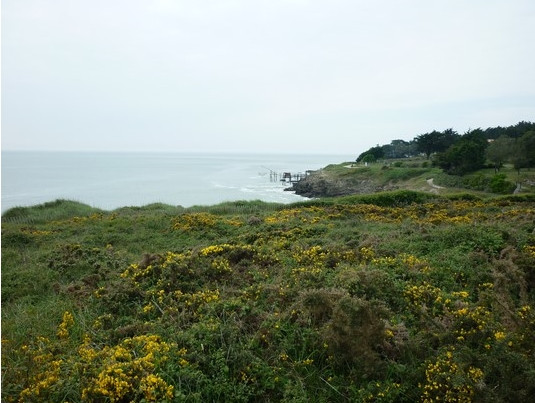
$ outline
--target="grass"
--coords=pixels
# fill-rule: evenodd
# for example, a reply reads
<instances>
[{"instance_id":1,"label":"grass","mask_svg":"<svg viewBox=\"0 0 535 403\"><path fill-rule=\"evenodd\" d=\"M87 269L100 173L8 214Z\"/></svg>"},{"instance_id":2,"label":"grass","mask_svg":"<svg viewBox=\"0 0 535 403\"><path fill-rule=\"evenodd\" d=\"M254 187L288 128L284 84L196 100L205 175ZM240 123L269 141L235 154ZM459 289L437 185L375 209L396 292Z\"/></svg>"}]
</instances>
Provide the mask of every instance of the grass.
<instances>
[{"instance_id":1,"label":"grass","mask_svg":"<svg viewBox=\"0 0 535 403\"><path fill-rule=\"evenodd\" d=\"M160 204L103 211L65 200L8 211L2 218L2 401L402 401L527 401L535 392L535 351L531 342L535 334L535 198L530 194L493 197L462 193L446 196L399 189L395 192L322 199L285 205L257 201L224 203L216 206L184 208ZM411 177L401 166L398 177ZM434 172L418 172L420 179Z\"/></svg>"},{"instance_id":2,"label":"grass","mask_svg":"<svg viewBox=\"0 0 535 403\"><path fill-rule=\"evenodd\" d=\"M21 223L42 223L55 220L59 220L75 216L84 216L92 214L97 214L101 212L100 210L78 202L60 199L54 201L45 203L28 208L24 207L19 207L11 208L2 215L2 222Z\"/></svg>"}]
</instances>

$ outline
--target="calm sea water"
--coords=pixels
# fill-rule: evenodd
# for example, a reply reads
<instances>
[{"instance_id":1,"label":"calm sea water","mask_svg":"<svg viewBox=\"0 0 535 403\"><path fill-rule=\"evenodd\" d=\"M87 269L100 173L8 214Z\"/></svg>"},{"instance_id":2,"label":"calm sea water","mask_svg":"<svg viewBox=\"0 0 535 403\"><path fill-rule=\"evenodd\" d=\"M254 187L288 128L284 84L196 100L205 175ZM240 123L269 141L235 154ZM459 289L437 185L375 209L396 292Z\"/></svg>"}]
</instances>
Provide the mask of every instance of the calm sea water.
<instances>
[{"instance_id":1,"label":"calm sea water","mask_svg":"<svg viewBox=\"0 0 535 403\"><path fill-rule=\"evenodd\" d=\"M194 205L213 205L224 201L245 200L258 200L287 203L303 199L299 196L283 190L289 185L270 180L270 171L295 173L322 168L328 164L354 160L354 156L328 155L303 155L199 154L165 153L103 153L81 152L24 152L2 151L1 212L13 207L34 205L60 198L74 200L108 210L126 206L140 206L155 202L160 202L187 207Z\"/></svg>"}]
</instances>

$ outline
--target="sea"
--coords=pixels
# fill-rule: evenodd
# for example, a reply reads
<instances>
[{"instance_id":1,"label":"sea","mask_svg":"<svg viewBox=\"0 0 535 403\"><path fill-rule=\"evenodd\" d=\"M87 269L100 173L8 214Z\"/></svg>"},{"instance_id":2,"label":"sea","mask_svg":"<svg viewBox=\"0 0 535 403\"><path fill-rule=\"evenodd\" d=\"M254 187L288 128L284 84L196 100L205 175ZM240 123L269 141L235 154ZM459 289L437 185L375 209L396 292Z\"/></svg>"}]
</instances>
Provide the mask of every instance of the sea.
<instances>
[{"instance_id":1,"label":"sea","mask_svg":"<svg viewBox=\"0 0 535 403\"><path fill-rule=\"evenodd\" d=\"M291 184L280 180L284 172L295 174L320 169L328 165L354 160L354 155L266 154L197 153L131 152L57 152L1 151L1 213L13 207L35 205L58 199L73 200L106 210L129 206L141 206L157 202L177 206L212 205L227 201L248 200L260 200L268 202L289 203L305 199L289 191L285 191Z\"/></svg>"}]
</instances>

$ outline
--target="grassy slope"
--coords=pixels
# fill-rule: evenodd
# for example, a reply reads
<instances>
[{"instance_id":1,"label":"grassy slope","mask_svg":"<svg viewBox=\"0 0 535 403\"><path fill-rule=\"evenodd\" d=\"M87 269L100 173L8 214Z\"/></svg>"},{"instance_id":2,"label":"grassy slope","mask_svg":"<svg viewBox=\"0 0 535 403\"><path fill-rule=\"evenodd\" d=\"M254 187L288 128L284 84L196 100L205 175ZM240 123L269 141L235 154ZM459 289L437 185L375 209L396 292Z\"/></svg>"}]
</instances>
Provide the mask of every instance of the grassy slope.
<instances>
[{"instance_id":1,"label":"grassy slope","mask_svg":"<svg viewBox=\"0 0 535 403\"><path fill-rule=\"evenodd\" d=\"M427 193L398 192L320 200L286 206L256 202L240 202L188 209L157 204L140 208L124 208L111 212L98 211L77 203L62 201L42 206L11 211L2 218L2 400L47 401L111 400L264 401L412 401L435 398L524 401L535 393L535 355L532 342L535 332L535 201L527 196L485 200L464 196L448 199ZM149 265L139 264L144 253L156 254Z\"/></svg>"},{"instance_id":2,"label":"grassy slope","mask_svg":"<svg viewBox=\"0 0 535 403\"><path fill-rule=\"evenodd\" d=\"M495 175L494 169L483 169L463 177L453 176L444 174L440 168L431 167L431 163L422 158L413 158L406 160L389 160L384 163L373 163L365 167L361 164L353 164L349 162L330 165L315 174L317 180L322 179L333 187L327 187L327 192L350 194L366 194L376 191L400 189L405 190L411 190L444 194L454 194L460 192L471 192L475 194L482 195L489 191L489 183ZM516 182L522 183L522 193L535 193L535 170L524 170L519 174L509 164L500 170L514 190ZM440 188L430 186L427 180L434 177L434 184L442 187Z\"/></svg>"}]
</instances>

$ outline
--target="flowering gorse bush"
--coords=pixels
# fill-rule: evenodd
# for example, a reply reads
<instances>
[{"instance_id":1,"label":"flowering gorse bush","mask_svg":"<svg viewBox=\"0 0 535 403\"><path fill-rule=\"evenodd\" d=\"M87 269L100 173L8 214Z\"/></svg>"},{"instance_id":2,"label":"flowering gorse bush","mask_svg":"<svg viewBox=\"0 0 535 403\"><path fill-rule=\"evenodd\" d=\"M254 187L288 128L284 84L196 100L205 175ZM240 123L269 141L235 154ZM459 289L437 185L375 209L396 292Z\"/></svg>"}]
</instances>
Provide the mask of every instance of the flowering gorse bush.
<instances>
[{"instance_id":1,"label":"flowering gorse bush","mask_svg":"<svg viewBox=\"0 0 535 403\"><path fill-rule=\"evenodd\" d=\"M175 230L184 231L186 232L198 230L203 230L215 227L220 224L229 226L238 227L242 225L241 221L235 218L225 219L209 213L200 212L198 213L189 213L183 214L174 219L172 227Z\"/></svg>"},{"instance_id":2,"label":"flowering gorse bush","mask_svg":"<svg viewBox=\"0 0 535 403\"><path fill-rule=\"evenodd\" d=\"M484 374L480 368L470 366L466 368L456 362L454 358L455 349L451 349L438 356L436 361L428 364L426 370L426 380L425 384L421 385L422 391L422 401L428 403L437 401L452 402L464 402L468 403L473 401L475 388L482 385Z\"/></svg>"},{"instance_id":3,"label":"flowering gorse bush","mask_svg":"<svg viewBox=\"0 0 535 403\"><path fill-rule=\"evenodd\" d=\"M78 349L80 360L78 364L84 376L82 384L82 400L89 401L108 399L112 402L143 399L147 401L170 401L173 397L174 387L166 382L157 372L169 358L171 349L175 359L186 354L186 349L177 349L175 345L161 341L159 337L154 335L145 335L125 339L118 345L100 348L92 344L88 335ZM187 365L187 361L180 364Z\"/></svg>"}]
</instances>

